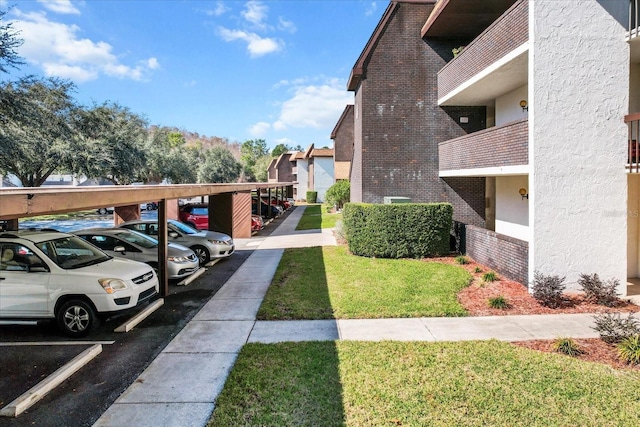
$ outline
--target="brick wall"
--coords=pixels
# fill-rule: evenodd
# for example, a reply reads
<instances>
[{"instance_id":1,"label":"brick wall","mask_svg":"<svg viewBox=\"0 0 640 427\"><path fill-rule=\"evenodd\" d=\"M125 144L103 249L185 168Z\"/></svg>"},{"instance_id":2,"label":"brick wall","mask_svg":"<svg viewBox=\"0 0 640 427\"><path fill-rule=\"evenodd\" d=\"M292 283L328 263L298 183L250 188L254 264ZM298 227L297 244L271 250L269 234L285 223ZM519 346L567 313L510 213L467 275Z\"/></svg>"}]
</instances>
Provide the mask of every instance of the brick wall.
<instances>
[{"instance_id":1,"label":"brick wall","mask_svg":"<svg viewBox=\"0 0 640 427\"><path fill-rule=\"evenodd\" d=\"M525 286L528 284L528 242L520 240L478 227L467 225L465 234L466 246L466 254L476 261L492 269L511 280L517 281Z\"/></svg>"},{"instance_id":2,"label":"brick wall","mask_svg":"<svg viewBox=\"0 0 640 427\"><path fill-rule=\"evenodd\" d=\"M296 180L293 171L293 163L290 161L291 155L290 153L284 153L277 166L277 182L292 182Z\"/></svg>"},{"instance_id":3,"label":"brick wall","mask_svg":"<svg viewBox=\"0 0 640 427\"><path fill-rule=\"evenodd\" d=\"M452 56L451 49L459 45L461 40L443 40L423 41L419 36L420 30L434 6L430 4L404 3L400 2L393 15L377 40L366 65L366 70L355 97L354 152L352 171L352 201L382 203L385 196L405 196L416 202L449 202L454 205L454 219L484 227L484 182L482 178L468 179L477 192L456 193L450 183L439 178L438 143L485 128L485 107L452 107L445 109L437 106L437 73ZM462 125L458 122L460 116L469 117L469 123Z\"/></svg>"},{"instance_id":4,"label":"brick wall","mask_svg":"<svg viewBox=\"0 0 640 427\"><path fill-rule=\"evenodd\" d=\"M443 97L469 79L524 43L528 40L528 0L519 0L514 5L472 42L466 46L460 54L438 73L438 97Z\"/></svg>"},{"instance_id":5,"label":"brick wall","mask_svg":"<svg viewBox=\"0 0 640 427\"><path fill-rule=\"evenodd\" d=\"M528 119L520 120L498 127L494 127L457 138L439 143L439 167L441 171L475 168L496 167L528 164Z\"/></svg>"},{"instance_id":6,"label":"brick wall","mask_svg":"<svg viewBox=\"0 0 640 427\"><path fill-rule=\"evenodd\" d=\"M352 160L354 139L354 109L352 105L348 105L345 109L342 119L338 128L336 129L334 141L334 158L336 162L349 162Z\"/></svg>"}]
</instances>

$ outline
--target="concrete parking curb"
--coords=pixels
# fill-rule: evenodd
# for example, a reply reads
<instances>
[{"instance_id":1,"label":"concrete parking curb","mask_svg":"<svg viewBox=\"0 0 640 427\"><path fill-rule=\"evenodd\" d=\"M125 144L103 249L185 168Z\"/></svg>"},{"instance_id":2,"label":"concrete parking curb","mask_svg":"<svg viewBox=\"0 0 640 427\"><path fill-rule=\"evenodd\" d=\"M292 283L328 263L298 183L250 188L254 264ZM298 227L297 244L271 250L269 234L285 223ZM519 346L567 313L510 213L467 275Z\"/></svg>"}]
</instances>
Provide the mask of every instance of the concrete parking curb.
<instances>
[{"instance_id":1,"label":"concrete parking curb","mask_svg":"<svg viewBox=\"0 0 640 427\"><path fill-rule=\"evenodd\" d=\"M0 416L9 417L16 417L44 397L48 393L76 372L103 351L101 344L95 344L47 377L39 383L0 410Z\"/></svg>"}]
</instances>

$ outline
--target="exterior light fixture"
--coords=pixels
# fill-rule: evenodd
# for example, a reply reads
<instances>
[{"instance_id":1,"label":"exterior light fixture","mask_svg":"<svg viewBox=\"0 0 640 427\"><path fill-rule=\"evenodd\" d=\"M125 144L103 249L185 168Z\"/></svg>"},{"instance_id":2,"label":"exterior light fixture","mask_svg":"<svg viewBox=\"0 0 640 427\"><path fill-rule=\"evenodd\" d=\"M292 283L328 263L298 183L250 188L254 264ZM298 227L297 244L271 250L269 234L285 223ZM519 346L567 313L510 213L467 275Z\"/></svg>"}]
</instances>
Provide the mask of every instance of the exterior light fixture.
<instances>
[{"instance_id":1,"label":"exterior light fixture","mask_svg":"<svg viewBox=\"0 0 640 427\"><path fill-rule=\"evenodd\" d=\"M528 195L529 197L527 190L524 188L520 188L519 193L521 196L523 201L525 198L528 199Z\"/></svg>"},{"instance_id":2,"label":"exterior light fixture","mask_svg":"<svg viewBox=\"0 0 640 427\"><path fill-rule=\"evenodd\" d=\"M522 109L523 113L525 111L528 111L528 104L526 100L521 100L519 104Z\"/></svg>"}]
</instances>

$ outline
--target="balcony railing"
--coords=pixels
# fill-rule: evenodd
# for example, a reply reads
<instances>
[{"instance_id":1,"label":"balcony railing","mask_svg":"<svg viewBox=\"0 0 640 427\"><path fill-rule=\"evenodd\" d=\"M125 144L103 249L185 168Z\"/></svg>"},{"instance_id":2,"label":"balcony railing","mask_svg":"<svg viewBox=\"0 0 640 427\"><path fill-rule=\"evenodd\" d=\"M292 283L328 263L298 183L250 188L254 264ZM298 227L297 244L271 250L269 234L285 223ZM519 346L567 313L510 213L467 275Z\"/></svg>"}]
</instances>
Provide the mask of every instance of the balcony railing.
<instances>
[{"instance_id":1,"label":"balcony railing","mask_svg":"<svg viewBox=\"0 0 640 427\"><path fill-rule=\"evenodd\" d=\"M639 12L640 0L629 0L629 31L628 35L630 39L638 37L640 28L640 16Z\"/></svg>"},{"instance_id":2,"label":"balcony railing","mask_svg":"<svg viewBox=\"0 0 640 427\"><path fill-rule=\"evenodd\" d=\"M502 59L527 42L529 37L528 30L528 19L529 13L527 1L519 0L513 6L468 45L452 60L438 72L438 99L442 98L448 95L460 86Z\"/></svg>"},{"instance_id":3,"label":"balcony railing","mask_svg":"<svg viewBox=\"0 0 640 427\"><path fill-rule=\"evenodd\" d=\"M632 173L640 173L640 142L638 136L640 133L640 113L634 113L624 117L624 119L628 126L627 156L627 169Z\"/></svg>"},{"instance_id":4,"label":"balcony railing","mask_svg":"<svg viewBox=\"0 0 640 427\"><path fill-rule=\"evenodd\" d=\"M461 137L439 143L439 171L457 171L473 169L495 168L524 165L528 165L528 119L512 122L502 126L490 128Z\"/></svg>"}]
</instances>

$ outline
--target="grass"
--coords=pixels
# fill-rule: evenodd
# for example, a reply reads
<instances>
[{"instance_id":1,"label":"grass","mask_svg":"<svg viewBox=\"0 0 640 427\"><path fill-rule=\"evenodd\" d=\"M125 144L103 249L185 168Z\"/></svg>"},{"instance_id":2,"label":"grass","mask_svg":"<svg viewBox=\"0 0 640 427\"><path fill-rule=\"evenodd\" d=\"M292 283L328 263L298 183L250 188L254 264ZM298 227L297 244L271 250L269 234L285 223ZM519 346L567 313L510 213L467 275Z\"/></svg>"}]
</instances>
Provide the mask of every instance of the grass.
<instances>
[{"instance_id":1,"label":"grass","mask_svg":"<svg viewBox=\"0 0 640 427\"><path fill-rule=\"evenodd\" d=\"M23 218L23 220L57 220L76 219L80 219L84 218L88 216L96 216L96 210L85 210L83 211L73 212L61 214L41 215L27 218Z\"/></svg>"},{"instance_id":2,"label":"grass","mask_svg":"<svg viewBox=\"0 0 640 427\"><path fill-rule=\"evenodd\" d=\"M562 355L538 352L497 341L433 343L415 342L359 342L339 341L245 345L240 353L210 420L208 426L385 426L475 426L498 425L521 426L568 426L635 425L640 414L639 372L617 371L607 366L578 360Z\"/></svg>"},{"instance_id":3,"label":"grass","mask_svg":"<svg viewBox=\"0 0 640 427\"><path fill-rule=\"evenodd\" d=\"M382 318L429 317L440 316L465 316L466 312L456 299L457 292L471 282L471 275L461 267L409 259L381 259L360 257L349 254L345 246L286 249L258 313L258 319L269 320L281 319Z\"/></svg>"},{"instance_id":4,"label":"grass","mask_svg":"<svg viewBox=\"0 0 640 427\"><path fill-rule=\"evenodd\" d=\"M295 230L323 229L326 228L333 228L336 226L336 222L342 220L342 213L328 213L322 204L311 204L306 206L306 208Z\"/></svg>"}]
</instances>

